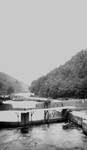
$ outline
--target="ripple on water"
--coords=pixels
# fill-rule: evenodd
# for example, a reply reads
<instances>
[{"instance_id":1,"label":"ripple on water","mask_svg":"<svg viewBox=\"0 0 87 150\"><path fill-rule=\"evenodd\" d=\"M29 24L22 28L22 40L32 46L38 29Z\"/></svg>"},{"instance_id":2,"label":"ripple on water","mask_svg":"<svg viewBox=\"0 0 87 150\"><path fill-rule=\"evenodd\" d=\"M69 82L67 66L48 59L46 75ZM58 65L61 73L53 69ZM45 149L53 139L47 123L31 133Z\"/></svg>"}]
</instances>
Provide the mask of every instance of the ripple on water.
<instances>
[{"instance_id":1,"label":"ripple on water","mask_svg":"<svg viewBox=\"0 0 87 150\"><path fill-rule=\"evenodd\" d=\"M25 133L21 132L21 129L8 129L0 130L0 150L35 150L70 150L86 150L87 148L87 138L83 133L81 129L76 127L77 128L75 128L64 130L62 126L63 124L64 123L61 123L57 124L44 125L33 127L28 129L27 133Z\"/></svg>"}]
</instances>

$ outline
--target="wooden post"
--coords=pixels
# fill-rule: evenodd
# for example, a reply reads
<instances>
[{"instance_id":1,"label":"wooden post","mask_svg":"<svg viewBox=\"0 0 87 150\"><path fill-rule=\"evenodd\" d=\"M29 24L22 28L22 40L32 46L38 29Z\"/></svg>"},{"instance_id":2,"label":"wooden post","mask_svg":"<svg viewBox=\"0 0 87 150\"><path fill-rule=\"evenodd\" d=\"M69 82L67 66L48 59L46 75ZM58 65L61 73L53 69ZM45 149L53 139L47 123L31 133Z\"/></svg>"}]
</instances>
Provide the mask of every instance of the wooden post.
<instances>
[{"instance_id":1,"label":"wooden post","mask_svg":"<svg viewBox=\"0 0 87 150\"><path fill-rule=\"evenodd\" d=\"M32 120L32 116L33 118L34 111L30 113L31 115L31 122Z\"/></svg>"},{"instance_id":2,"label":"wooden post","mask_svg":"<svg viewBox=\"0 0 87 150\"><path fill-rule=\"evenodd\" d=\"M26 126L29 122L29 112L25 112L27 113L21 113L21 124L22 126Z\"/></svg>"},{"instance_id":3,"label":"wooden post","mask_svg":"<svg viewBox=\"0 0 87 150\"><path fill-rule=\"evenodd\" d=\"M46 120L46 111L44 109L44 120Z\"/></svg>"},{"instance_id":4,"label":"wooden post","mask_svg":"<svg viewBox=\"0 0 87 150\"><path fill-rule=\"evenodd\" d=\"M44 112L44 121L47 121L45 122L49 121L49 112L50 111L46 110Z\"/></svg>"},{"instance_id":5,"label":"wooden post","mask_svg":"<svg viewBox=\"0 0 87 150\"><path fill-rule=\"evenodd\" d=\"M65 122L67 122L68 118L69 110L67 109L63 109L62 112L62 116Z\"/></svg>"}]
</instances>

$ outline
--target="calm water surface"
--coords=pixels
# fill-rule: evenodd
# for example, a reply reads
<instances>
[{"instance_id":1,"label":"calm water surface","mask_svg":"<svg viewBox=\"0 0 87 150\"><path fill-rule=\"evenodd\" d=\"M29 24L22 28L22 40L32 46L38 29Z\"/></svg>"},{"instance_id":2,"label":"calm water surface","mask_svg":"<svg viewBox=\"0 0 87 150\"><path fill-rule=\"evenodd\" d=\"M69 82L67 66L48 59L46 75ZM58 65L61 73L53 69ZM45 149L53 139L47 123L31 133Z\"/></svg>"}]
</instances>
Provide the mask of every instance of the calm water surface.
<instances>
[{"instance_id":1,"label":"calm water surface","mask_svg":"<svg viewBox=\"0 0 87 150\"><path fill-rule=\"evenodd\" d=\"M65 123L60 123L56 124L44 125L38 126L34 126L27 129L27 133L23 133L21 129L20 128L16 129L1 129L0 132L0 150L71 150L69 149L76 150L87 150L87 138L83 133L81 128L76 127L70 128L66 130L63 129L63 124Z\"/></svg>"}]
</instances>

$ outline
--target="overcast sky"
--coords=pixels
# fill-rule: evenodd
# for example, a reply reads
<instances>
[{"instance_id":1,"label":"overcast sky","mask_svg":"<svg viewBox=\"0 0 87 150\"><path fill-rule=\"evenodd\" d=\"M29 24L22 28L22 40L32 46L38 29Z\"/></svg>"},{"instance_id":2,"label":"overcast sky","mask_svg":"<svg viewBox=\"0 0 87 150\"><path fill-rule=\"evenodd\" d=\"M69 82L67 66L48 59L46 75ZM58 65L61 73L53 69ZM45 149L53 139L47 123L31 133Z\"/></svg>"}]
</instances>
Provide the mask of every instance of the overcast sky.
<instances>
[{"instance_id":1,"label":"overcast sky","mask_svg":"<svg viewBox=\"0 0 87 150\"><path fill-rule=\"evenodd\" d=\"M74 55L78 52L82 50L87 48L87 0L29 0L1 0L0 3L0 71L11 75L16 78L28 83L29 84L35 79L36 79L41 76L44 75L53 69L63 64L67 61Z\"/></svg>"}]
</instances>

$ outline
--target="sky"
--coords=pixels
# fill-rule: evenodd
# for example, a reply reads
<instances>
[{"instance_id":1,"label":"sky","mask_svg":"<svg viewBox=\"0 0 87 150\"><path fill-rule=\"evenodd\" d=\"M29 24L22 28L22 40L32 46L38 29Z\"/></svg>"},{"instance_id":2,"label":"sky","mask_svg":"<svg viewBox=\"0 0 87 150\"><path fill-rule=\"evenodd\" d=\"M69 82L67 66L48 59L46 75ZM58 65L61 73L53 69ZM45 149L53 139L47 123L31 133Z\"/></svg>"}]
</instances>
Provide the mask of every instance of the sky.
<instances>
[{"instance_id":1,"label":"sky","mask_svg":"<svg viewBox=\"0 0 87 150\"><path fill-rule=\"evenodd\" d=\"M50 71L63 64L67 61L73 56L80 51L87 48L87 0L12 0L1 0L0 3L0 71L8 74L28 84L29 84L34 80L43 75L46 75Z\"/></svg>"}]
</instances>

